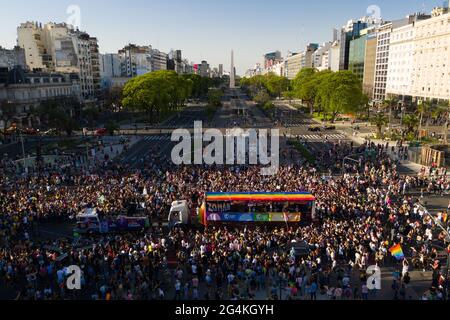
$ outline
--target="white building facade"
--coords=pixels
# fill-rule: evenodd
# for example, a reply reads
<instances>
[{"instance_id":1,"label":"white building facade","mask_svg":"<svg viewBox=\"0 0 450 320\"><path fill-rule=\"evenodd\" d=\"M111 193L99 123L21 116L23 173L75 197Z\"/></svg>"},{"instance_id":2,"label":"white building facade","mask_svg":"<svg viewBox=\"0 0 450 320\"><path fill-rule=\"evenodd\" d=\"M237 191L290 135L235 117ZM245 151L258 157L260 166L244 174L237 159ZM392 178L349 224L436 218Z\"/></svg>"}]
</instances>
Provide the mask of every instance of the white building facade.
<instances>
[{"instance_id":1,"label":"white building facade","mask_svg":"<svg viewBox=\"0 0 450 320\"><path fill-rule=\"evenodd\" d=\"M289 79L291 80L295 78L300 71L301 69L301 62L302 58L301 54L293 54L285 59L285 76Z\"/></svg>"},{"instance_id":2,"label":"white building facade","mask_svg":"<svg viewBox=\"0 0 450 320\"><path fill-rule=\"evenodd\" d=\"M329 69L334 72L335 72L339 71L340 61L340 53L341 51L340 46L340 42L339 41L335 41L331 46L328 52L328 59Z\"/></svg>"},{"instance_id":3,"label":"white building facade","mask_svg":"<svg viewBox=\"0 0 450 320\"><path fill-rule=\"evenodd\" d=\"M151 61L152 71L154 71L167 70L167 60L168 56L166 53L162 52L157 49L152 49L151 52Z\"/></svg>"},{"instance_id":4,"label":"white building facade","mask_svg":"<svg viewBox=\"0 0 450 320\"><path fill-rule=\"evenodd\" d=\"M70 73L76 73L79 77L81 94L80 99L85 100L93 100L96 96L98 92L100 84L100 77L98 45L97 39L89 36L87 33L75 30L70 25L63 23L57 24L53 23L49 23L43 26L37 23L28 22L21 25L18 29L18 45L25 50L26 62L30 70L37 70L49 72Z\"/></svg>"},{"instance_id":5,"label":"white building facade","mask_svg":"<svg viewBox=\"0 0 450 320\"><path fill-rule=\"evenodd\" d=\"M426 20L420 21L415 24L414 53L414 63L412 75L412 95L416 97L428 99L441 99L450 100L450 14L442 11L435 11L432 18Z\"/></svg>"},{"instance_id":6,"label":"white building facade","mask_svg":"<svg viewBox=\"0 0 450 320\"><path fill-rule=\"evenodd\" d=\"M24 49L26 54L26 62L30 69L31 70L44 70L52 68L52 62L51 55L47 50L45 46L45 37L42 25L36 22L27 22L20 25L17 30L18 38L18 46Z\"/></svg>"},{"instance_id":7,"label":"white building facade","mask_svg":"<svg viewBox=\"0 0 450 320\"><path fill-rule=\"evenodd\" d=\"M121 66L121 77L133 77L141 75L152 72L151 47L149 46L137 46L133 44L130 44L119 51L118 54L120 60Z\"/></svg>"},{"instance_id":8,"label":"white building facade","mask_svg":"<svg viewBox=\"0 0 450 320\"><path fill-rule=\"evenodd\" d=\"M415 46L414 42L415 32L414 24L408 24L408 25L398 28L393 29L390 38L390 43L388 69L386 87L386 95L408 96L411 94L412 84L412 74L414 66L414 56Z\"/></svg>"},{"instance_id":9,"label":"white building facade","mask_svg":"<svg viewBox=\"0 0 450 320\"><path fill-rule=\"evenodd\" d=\"M386 91L387 75L389 63L389 55L390 41L392 29L392 23L386 23L378 29L377 38L376 58L375 69L375 73L374 92L373 96L375 100L380 101L385 100L386 96Z\"/></svg>"},{"instance_id":10,"label":"white building facade","mask_svg":"<svg viewBox=\"0 0 450 320\"><path fill-rule=\"evenodd\" d=\"M324 43L313 53L312 58L313 67L320 71L329 69L329 65L328 63L329 59L328 57L330 48L331 48L332 43L331 42L327 42L325 43Z\"/></svg>"}]
</instances>

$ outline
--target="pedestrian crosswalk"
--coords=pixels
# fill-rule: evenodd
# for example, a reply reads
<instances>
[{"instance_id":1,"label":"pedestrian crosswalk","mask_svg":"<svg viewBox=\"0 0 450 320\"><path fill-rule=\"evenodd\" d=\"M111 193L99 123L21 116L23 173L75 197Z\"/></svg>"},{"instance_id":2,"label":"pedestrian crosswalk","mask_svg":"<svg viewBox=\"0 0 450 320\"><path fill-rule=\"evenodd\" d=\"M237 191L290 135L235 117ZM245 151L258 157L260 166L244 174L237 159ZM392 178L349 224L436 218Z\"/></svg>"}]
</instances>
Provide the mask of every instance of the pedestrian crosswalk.
<instances>
[{"instance_id":1,"label":"pedestrian crosswalk","mask_svg":"<svg viewBox=\"0 0 450 320\"><path fill-rule=\"evenodd\" d=\"M337 133L339 134L320 134L298 135L287 135L288 138L299 138L302 140L316 141L335 140L344 140L348 138L345 134L341 134ZM154 135L152 136L146 136L142 139L147 142L156 142L169 141L171 140L170 136L166 135Z\"/></svg>"},{"instance_id":2,"label":"pedestrian crosswalk","mask_svg":"<svg viewBox=\"0 0 450 320\"><path fill-rule=\"evenodd\" d=\"M285 120L283 121L283 125L286 127L297 127L308 126L313 124L315 123L311 120L307 119L291 119L289 120Z\"/></svg>"},{"instance_id":3,"label":"pedestrian crosswalk","mask_svg":"<svg viewBox=\"0 0 450 320\"><path fill-rule=\"evenodd\" d=\"M347 139L347 136L344 134L320 134L322 135L316 134L313 134L309 135L302 135L296 136L303 140L312 141L316 141L335 140L343 140Z\"/></svg>"},{"instance_id":4,"label":"pedestrian crosswalk","mask_svg":"<svg viewBox=\"0 0 450 320\"><path fill-rule=\"evenodd\" d=\"M144 137L144 141L149 142L166 141L170 141L170 137L166 135L167 136L156 135L158 136L148 136Z\"/></svg>"}]
</instances>

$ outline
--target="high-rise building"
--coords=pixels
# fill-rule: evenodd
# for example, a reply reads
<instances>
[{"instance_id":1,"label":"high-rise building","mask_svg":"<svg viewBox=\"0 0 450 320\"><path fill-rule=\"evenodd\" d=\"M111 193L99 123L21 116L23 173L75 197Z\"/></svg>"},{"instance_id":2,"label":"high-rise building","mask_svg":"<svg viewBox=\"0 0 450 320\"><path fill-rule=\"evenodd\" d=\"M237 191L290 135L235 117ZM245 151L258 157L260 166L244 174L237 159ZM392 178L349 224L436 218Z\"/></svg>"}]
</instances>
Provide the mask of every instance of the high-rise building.
<instances>
[{"instance_id":1,"label":"high-rise building","mask_svg":"<svg viewBox=\"0 0 450 320\"><path fill-rule=\"evenodd\" d=\"M261 66L261 64L260 63L256 63L254 67L249 69L245 72L245 76L246 78L250 78L257 75L262 75L264 70Z\"/></svg>"},{"instance_id":2,"label":"high-rise building","mask_svg":"<svg viewBox=\"0 0 450 320\"><path fill-rule=\"evenodd\" d=\"M367 36L365 47L364 65L363 86L363 92L371 99L373 99L375 78L376 53L377 47L377 36L375 32L368 35Z\"/></svg>"},{"instance_id":3,"label":"high-rise building","mask_svg":"<svg viewBox=\"0 0 450 320\"><path fill-rule=\"evenodd\" d=\"M167 62L168 56L166 53L162 52L157 49L151 49L151 63L152 71L168 70L167 69Z\"/></svg>"},{"instance_id":4,"label":"high-rise building","mask_svg":"<svg viewBox=\"0 0 450 320\"><path fill-rule=\"evenodd\" d=\"M184 68L185 70L184 63L184 62L182 58L182 51L180 50L176 50L174 53L174 58L173 56L175 66L175 70L178 74L182 74L185 73Z\"/></svg>"},{"instance_id":5,"label":"high-rise building","mask_svg":"<svg viewBox=\"0 0 450 320\"><path fill-rule=\"evenodd\" d=\"M122 77L133 77L156 71L168 69L168 54L152 48L152 46L138 46L134 44L129 44L118 52L122 67ZM173 65L170 67L175 70L175 58L178 53L174 52L171 54ZM181 50L178 54L181 55Z\"/></svg>"},{"instance_id":6,"label":"high-rise building","mask_svg":"<svg viewBox=\"0 0 450 320\"><path fill-rule=\"evenodd\" d=\"M193 63L188 61L187 59L183 59L183 73L186 74L194 74L195 72L194 68L194 64Z\"/></svg>"},{"instance_id":7,"label":"high-rise building","mask_svg":"<svg viewBox=\"0 0 450 320\"><path fill-rule=\"evenodd\" d=\"M381 25L381 20L373 17L369 17L365 16L357 20L349 20L346 25L341 28L341 32L339 37L340 47L340 63L339 70L348 70L350 49L350 42L360 36L361 31L369 27Z\"/></svg>"},{"instance_id":8,"label":"high-rise building","mask_svg":"<svg viewBox=\"0 0 450 320\"><path fill-rule=\"evenodd\" d=\"M95 98L99 91L100 87L100 74L98 44L97 39L84 32L75 29L70 25L63 23L58 24L54 23L49 23L42 27L42 24L27 22L18 27L18 45L25 50L26 56L26 63L31 70L78 74L80 85L81 94L80 99L85 100L90 100Z\"/></svg>"},{"instance_id":9,"label":"high-rise building","mask_svg":"<svg viewBox=\"0 0 450 320\"><path fill-rule=\"evenodd\" d=\"M203 77L210 77L210 67L207 61L202 61L201 64L197 65L197 74L198 74ZM195 69L195 66L194 67Z\"/></svg>"},{"instance_id":10,"label":"high-rise building","mask_svg":"<svg viewBox=\"0 0 450 320\"><path fill-rule=\"evenodd\" d=\"M220 77L222 77L224 72L223 65L224 64L219 64L218 69L219 78Z\"/></svg>"},{"instance_id":11,"label":"high-rise building","mask_svg":"<svg viewBox=\"0 0 450 320\"><path fill-rule=\"evenodd\" d=\"M373 39L377 29L373 26L360 31L360 37L354 39L350 41L349 54L349 70L351 71L363 82L364 78L364 74L366 70L365 66L367 49L367 43L369 39ZM367 68L370 69L370 66Z\"/></svg>"},{"instance_id":12,"label":"high-rise building","mask_svg":"<svg viewBox=\"0 0 450 320\"><path fill-rule=\"evenodd\" d=\"M313 68L314 64L313 63L313 56L316 51L319 47L319 45L314 43L309 43L307 46L305 51L301 53L301 69L306 68Z\"/></svg>"},{"instance_id":13,"label":"high-rise building","mask_svg":"<svg viewBox=\"0 0 450 320\"><path fill-rule=\"evenodd\" d=\"M412 15L403 19L397 20L391 22L387 22L379 27L377 29L377 45L375 69L375 73L374 92L373 96L374 100L378 101L382 101L386 99L386 89L388 73L389 63L390 49L391 37L393 30L407 25L417 20L417 15Z\"/></svg>"},{"instance_id":14,"label":"high-rise building","mask_svg":"<svg viewBox=\"0 0 450 320\"><path fill-rule=\"evenodd\" d=\"M264 55L264 67L265 69L269 69L272 66L283 61L280 51L276 51L274 52L268 53Z\"/></svg>"},{"instance_id":15,"label":"high-rise building","mask_svg":"<svg viewBox=\"0 0 450 320\"><path fill-rule=\"evenodd\" d=\"M17 28L18 38L18 46L25 50L26 56L26 62L30 70L51 70L53 66L52 65L52 54L45 45L45 36L44 31L41 24L37 22L27 22L22 24Z\"/></svg>"},{"instance_id":16,"label":"high-rise building","mask_svg":"<svg viewBox=\"0 0 450 320\"><path fill-rule=\"evenodd\" d=\"M338 41L334 41L334 42L331 46L328 53L328 59L329 69L334 72L335 72L339 71L340 61L340 42Z\"/></svg>"},{"instance_id":17,"label":"high-rise building","mask_svg":"<svg viewBox=\"0 0 450 320\"><path fill-rule=\"evenodd\" d=\"M89 37L90 47L90 55L91 61L90 65L92 74L92 78L94 90L94 95L96 96L100 96L101 82L100 57L98 42L97 38L93 37Z\"/></svg>"},{"instance_id":18,"label":"high-rise building","mask_svg":"<svg viewBox=\"0 0 450 320\"><path fill-rule=\"evenodd\" d=\"M167 55L167 70L173 70L178 74L185 74L185 68L186 70L185 62L182 57L182 51L180 50L171 50Z\"/></svg>"},{"instance_id":19,"label":"high-rise building","mask_svg":"<svg viewBox=\"0 0 450 320\"><path fill-rule=\"evenodd\" d=\"M415 32L414 24L409 24L399 28L394 28L391 35L390 44L387 79L386 88L386 95L407 96L411 94L412 84L412 74L414 66L414 42Z\"/></svg>"},{"instance_id":20,"label":"high-rise building","mask_svg":"<svg viewBox=\"0 0 450 320\"><path fill-rule=\"evenodd\" d=\"M389 58L389 54L390 38L393 26L392 22L388 22L383 25L378 29L377 36L377 45L376 56L375 73L374 94L373 96L375 100L380 101L385 100L386 96L386 87L388 67Z\"/></svg>"},{"instance_id":21,"label":"high-rise building","mask_svg":"<svg viewBox=\"0 0 450 320\"><path fill-rule=\"evenodd\" d=\"M317 48L314 52L312 57L313 67L320 71L329 69L329 51L331 47L332 43L330 42L325 42Z\"/></svg>"},{"instance_id":22,"label":"high-rise building","mask_svg":"<svg viewBox=\"0 0 450 320\"><path fill-rule=\"evenodd\" d=\"M111 88L112 79L121 77L121 62L118 54L100 54L100 68L101 84L102 88Z\"/></svg>"},{"instance_id":23,"label":"high-rise building","mask_svg":"<svg viewBox=\"0 0 450 320\"><path fill-rule=\"evenodd\" d=\"M334 28L333 29L332 42L335 43L333 42L339 41L339 33L338 29Z\"/></svg>"},{"instance_id":24,"label":"high-rise building","mask_svg":"<svg viewBox=\"0 0 450 320\"><path fill-rule=\"evenodd\" d=\"M450 29L450 15L447 8L437 9L433 10L431 18L416 22L414 26L414 45L412 83L412 95L421 99L441 99L450 100L450 63L449 59Z\"/></svg>"},{"instance_id":25,"label":"high-rise building","mask_svg":"<svg viewBox=\"0 0 450 320\"><path fill-rule=\"evenodd\" d=\"M23 69L27 68L24 49L21 48L17 46L10 50L8 49L2 48L0 45L0 68L5 68L9 70L17 66L19 66Z\"/></svg>"},{"instance_id":26,"label":"high-rise building","mask_svg":"<svg viewBox=\"0 0 450 320\"><path fill-rule=\"evenodd\" d=\"M106 78L121 77L121 64L120 59L118 54L101 54L100 57L100 66L101 76L102 78Z\"/></svg>"},{"instance_id":27,"label":"high-rise building","mask_svg":"<svg viewBox=\"0 0 450 320\"><path fill-rule=\"evenodd\" d=\"M298 53L290 53L286 59L285 60L285 75L288 79L293 80L301 70L301 65L302 55Z\"/></svg>"},{"instance_id":28,"label":"high-rise building","mask_svg":"<svg viewBox=\"0 0 450 320\"><path fill-rule=\"evenodd\" d=\"M134 44L130 44L118 51L118 55L121 63L121 77L134 77L142 75L147 73L152 72L152 58L151 54L152 50L151 46L138 46Z\"/></svg>"}]
</instances>

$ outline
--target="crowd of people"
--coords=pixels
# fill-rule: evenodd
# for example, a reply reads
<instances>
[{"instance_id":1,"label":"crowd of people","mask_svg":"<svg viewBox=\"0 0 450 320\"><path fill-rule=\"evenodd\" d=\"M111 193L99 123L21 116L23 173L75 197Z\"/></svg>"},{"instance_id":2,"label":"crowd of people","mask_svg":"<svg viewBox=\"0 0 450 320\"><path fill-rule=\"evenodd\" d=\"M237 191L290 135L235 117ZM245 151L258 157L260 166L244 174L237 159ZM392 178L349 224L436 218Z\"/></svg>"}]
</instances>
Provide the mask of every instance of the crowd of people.
<instances>
[{"instance_id":1,"label":"crowd of people","mask_svg":"<svg viewBox=\"0 0 450 320\"><path fill-rule=\"evenodd\" d=\"M442 271L438 248L447 246L444 233L437 231L434 220L416 205L418 197L410 191L449 190L447 175L424 173L417 176L399 175L396 162L387 155L388 146L367 143L359 147L343 143L330 144L329 151L318 155L318 162L331 169L327 176L319 174L316 167L306 164L284 165L275 176L261 176L257 166L241 167L172 166L156 156L145 159L138 170L108 161L103 165L91 170L70 166L22 175L2 174L0 180L0 285L19 299L36 300L71 299L125 300L158 299L316 299L321 295L330 299L370 299L381 293L367 287L367 267L374 264L393 270L393 281L387 294L383 291L385 299L409 299L410 271L416 269L432 272L431 289L422 299L445 299L445 275ZM307 224L270 227L266 225L221 226L209 225L204 231L193 228L177 228L168 231L154 226L142 233L85 236L81 239L64 236L57 240L44 240L39 227L53 221L67 223L85 208L96 208L101 215L135 214L137 210L154 221L164 220L173 201L183 199L193 208L201 207L204 192L223 192L280 192L310 191L316 198L316 220ZM70 291L66 289L67 266L78 265L82 271L82 291ZM401 244L406 256L405 261L397 261L388 251L395 244ZM308 252L299 256L293 248L294 243L306 243ZM356 161L340 167L345 157L358 154ZM447 225L446 211L436 218Z\"/></svg>"}]
</instances>

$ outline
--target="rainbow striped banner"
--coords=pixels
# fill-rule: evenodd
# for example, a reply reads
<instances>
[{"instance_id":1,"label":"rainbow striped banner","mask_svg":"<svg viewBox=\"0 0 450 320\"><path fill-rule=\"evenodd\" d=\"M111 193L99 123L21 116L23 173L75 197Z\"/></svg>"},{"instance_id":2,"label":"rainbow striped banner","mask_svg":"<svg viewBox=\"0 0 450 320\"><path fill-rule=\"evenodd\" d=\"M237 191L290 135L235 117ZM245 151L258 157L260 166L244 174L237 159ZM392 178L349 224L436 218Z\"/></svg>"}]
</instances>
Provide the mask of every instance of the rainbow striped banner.
<instances>
[{"instance_id":1,"label":"rainbow striped banner","mask_svg":"<svg viewBox=\"0 0 450 320\"><path fill-rule=\"evenodd\" d=\"M228 202L237 201L260 202L306 202L315 201L316 199L311 193L303 192L293 192L271 193L264 192L256 193L244 193L233 192L229 193L206 193L206 202Z\"/></svg>"},{"instance_id":2,"label":"rainbow striped banner","mask_svg":"<svg viewBox=\"0 0 450 320\"><path fill-rule=\"evenodd\" d=\"M402 248L400 244L397 244L389 249L389 252L398 260L403 260L405 257Z\"/></svg>"}]
</instances>

